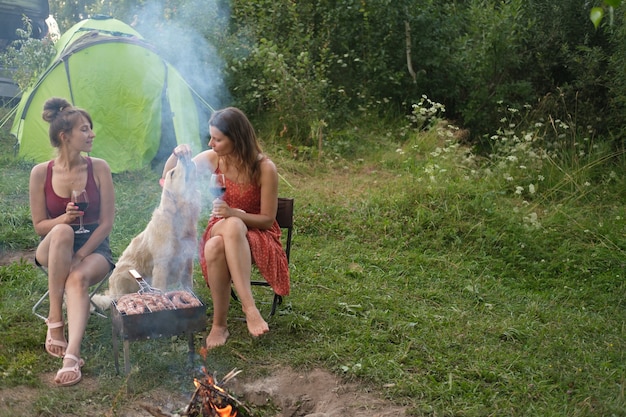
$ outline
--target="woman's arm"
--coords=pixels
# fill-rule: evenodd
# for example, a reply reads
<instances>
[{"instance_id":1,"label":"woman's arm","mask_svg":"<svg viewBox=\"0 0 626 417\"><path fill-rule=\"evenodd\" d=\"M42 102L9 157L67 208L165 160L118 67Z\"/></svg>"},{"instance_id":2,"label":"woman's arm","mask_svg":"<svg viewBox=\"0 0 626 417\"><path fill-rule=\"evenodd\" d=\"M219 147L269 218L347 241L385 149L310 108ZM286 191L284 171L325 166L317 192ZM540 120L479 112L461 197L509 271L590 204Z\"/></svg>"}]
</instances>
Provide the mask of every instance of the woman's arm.
<instances>
[{"instance_id":1,"label":"woman's arm","mask_svg":"<svg viewBox=\"0 0 626 417\"><path fill-rule=\"evenodd\" d=\"M76 252L75 257L82 259L93 252L107 236L109 236L112 230L115 213L115 198L114 189L111 171L107 162L102 159L91 157L92 161L94 173L94 177L98 186L100 195L100 214L98 222L99 226L95 231L94 230L86 243Z\"/></svg>"},{"instance_id":2,"label":"woman's arm","mask_svg":"<svg viewBox=\"0 0 626 417\"><path fill-rule=\"evenodd\" d=\"M215 171L215 167L217 164L217 154L212 150L207 150L200 153L191 159L196 165L196 170L198 178L200 184L204 184L208 183L209 176Z\"/></svg>"},{"instance_id":3,"label":"woman's arm","mask_svg":"<svg viewBox=\"0 0 626 417\"><path fill-rule=\"evenodd\" d=\"M167 160L164 166L162 175L161 179L165 178L167 172L173 168L176 164L178 159L176 154L172 153Z\"/></svg>"},{"instance_id":4,"label":"woman's arm","mask_svg":"<svg viewBox=\"0 0 626 417\"><path fill-rule=\"evenodd\" d=\"M193 157L192 159L196 165L196 171L201 182L202 182L204 178L208 178L208 175L213 172L217 159L217 155L211 150L206 150ZM179 145L175 148L170 156L165 163L162 175L162 179L164 179L166 175L171 169L175 167L178 161L178 157L185 154L191 157L192 152L190 147L186 144Z\"/></svg>"}]
</instances>

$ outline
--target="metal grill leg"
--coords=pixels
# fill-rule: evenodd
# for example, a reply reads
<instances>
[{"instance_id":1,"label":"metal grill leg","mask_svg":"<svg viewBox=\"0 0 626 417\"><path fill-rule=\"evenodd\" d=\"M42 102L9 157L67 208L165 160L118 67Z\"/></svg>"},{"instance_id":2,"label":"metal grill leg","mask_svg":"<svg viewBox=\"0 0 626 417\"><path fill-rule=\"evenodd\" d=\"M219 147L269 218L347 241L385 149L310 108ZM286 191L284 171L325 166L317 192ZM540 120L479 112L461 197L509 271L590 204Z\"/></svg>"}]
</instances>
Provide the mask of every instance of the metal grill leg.
<instances>
[{"instance_id":1,"label":"metal grill leg","mask_svg":"<svg viewBox=\"0 0 626 417\"><path fill-rule=\"evenodd\" d=\"M117 332L115 328L115 326L113 326L112 333L112 341L114 357L114 361L116 370L116 373L119 374L119 355L118 348L119 350L118 343Z\"/></svg>"},{"instance_id":2,"label":"metal grill leg","mask_svg":"<svg viewBox=\"0 0 626 417\"><path fill-rule=\"evenodd\" d=\"M130 372L130 356L129 347L130 343L128 340L124 340L123 342L124 358L124 362L125 374L129 374Z\"/></svg>"},{"instance_id":3,"label":"metal grill leg","mask_svg":"<svg viewBox=\"0 0 626 417\"><path fill-rule=\"evenodd\" d=\"M195 353L194 338L194 334L189 332L188 337L188 347L189 345L188 356L189 365L192 369L193 368Z\"/></svg>"}]
</instances>

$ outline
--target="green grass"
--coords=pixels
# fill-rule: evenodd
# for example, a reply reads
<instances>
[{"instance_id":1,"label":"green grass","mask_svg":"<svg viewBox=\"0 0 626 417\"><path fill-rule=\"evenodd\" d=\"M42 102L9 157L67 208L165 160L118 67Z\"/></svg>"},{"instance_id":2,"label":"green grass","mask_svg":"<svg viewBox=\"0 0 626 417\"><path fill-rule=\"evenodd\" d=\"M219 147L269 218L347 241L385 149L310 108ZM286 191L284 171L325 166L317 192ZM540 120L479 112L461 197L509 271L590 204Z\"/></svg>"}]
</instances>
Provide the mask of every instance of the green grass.
<instances>
[{"instance_id":1,"label":"green grass","mask_svg":"<svg viewBox=\"0 0 626 417\"><path fill-rule=\"evenodd\" d=\"M626 376L626 185L624 160L617 156L605 162L605 172L618 172L615 176L584 175L584 169L576 171L590 186L570 177L569 182L554 177L568 170L546 164L523 172L525 182L536 173L550 174L545 191L516 193L515 182L522 177L519 167L507 181L508 167L486 160L478 161L429 132L402 139L374 130L363 142L379 143L368 151L365 146L338 150L323 162L296 160L276 143L268 149L281 172L280 195L295 197L295 230L291 260L292 292L270 324L271 333L254 341L240 322L231 321L232 335L227 345L209 353L206 364L221 374L237 366L247 378L270 373L276 366L328 369L347 381L355 381L395 403L406 405L410 416L624 416ZM100 393L94 398L78 390L47 390L39 376L56 370L59 364L42 351L45 327L29 310L46 286L42 276L29 263L17 262L0 268L0 387L33 386L40 391L28 415L58 415L68 411L76 399L82 408L95 401L115 413L139 394L159 387L188 393L189 370L185 368L186 341L170 338L131 344L131 358L135 367L128 378L114 374L109 320L91 319L83 345L87 376L97 376ZM12 143L3 132L0 185L0 249L33 249L36 243L28 212L28 164L14 160L9 151ZM111 240L114 253L118 257L133 236L142 231L159 199L158 173L149 170L114 176L118 210ZM194 277L201 297L210 304L210 297L197 267ZM254 409L258 416L273 415L270 406ZM256 298L269 303L272 297L265 292ZM235 303L230 315L241 315ZM377 139L385 136L385 147Z\"/></svg>"}]
</instances>

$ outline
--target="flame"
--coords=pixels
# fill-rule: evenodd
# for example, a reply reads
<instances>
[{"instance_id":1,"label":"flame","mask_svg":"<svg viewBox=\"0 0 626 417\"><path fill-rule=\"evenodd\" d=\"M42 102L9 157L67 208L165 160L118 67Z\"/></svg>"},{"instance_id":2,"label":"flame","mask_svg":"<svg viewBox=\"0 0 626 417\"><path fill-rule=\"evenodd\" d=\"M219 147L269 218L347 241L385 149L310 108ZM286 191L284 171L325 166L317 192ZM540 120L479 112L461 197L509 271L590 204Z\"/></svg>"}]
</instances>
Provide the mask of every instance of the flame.
<instances>
[{"instance_id":1,"label":"flame","mask_svg":"<svg viewBox=\"0 0 626 417\"><path fill-rule=\"evenodd\" d=\"M188 406L188 415L199 416L202 412L202 416L223 417L239 417L242 412L246 415L245 411L246 407L235 398L229 395L227 391L220 385L231 379L241 371L234 370L227 374L221 382L217 382L214 377L207 372L205 366L201 369L205 375L201 378L194 378L193 383L196 389ZM244 411L240 411L242 407Z\"/></svg>"},{"instance_id":2,"label":"flame","mask_svg":"<svg viewBox=\"0 0 626 417\"><path fill-rule=\"evenodd\" d=\"M233 410L233 406L229 405L224 406L226 407L220 408L215 407L215 411L216 411L219 417L236 417L238 414L236 410Z\"/></svg>"}]
</instances>

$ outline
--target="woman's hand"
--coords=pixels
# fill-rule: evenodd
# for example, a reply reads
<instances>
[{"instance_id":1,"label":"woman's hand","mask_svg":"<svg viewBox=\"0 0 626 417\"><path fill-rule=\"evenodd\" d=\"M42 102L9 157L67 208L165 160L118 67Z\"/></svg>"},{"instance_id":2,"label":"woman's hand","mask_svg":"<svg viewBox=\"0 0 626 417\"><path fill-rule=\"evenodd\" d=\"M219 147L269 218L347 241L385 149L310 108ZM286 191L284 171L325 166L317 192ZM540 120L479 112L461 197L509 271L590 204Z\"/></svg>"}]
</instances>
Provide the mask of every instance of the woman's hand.
<instances>
[{"instance_id":1,"label":"woman's hand","mask_svg":"<svg viewBox=\"0 0 626 417\"><path fill-rule=\"evenodd\" d=\"M71 272L76 267L83 261L84 257L77 252L77 253L74 254L71 261L70 270Z\"/></svg>"},{"instance_id":2,"label":"woman's hand","mask_svg":"<svg viewBox=\"0 0 626 417\"><path fill-rule=\"evenodd\" d=\"M172 153L168 158L164 166L162 176L160 182L162 188L163 186L165 177L168 171L175 167L179 158L183 157L191 159L192 154L192 150L188 144L182 144L177 146L173 149Z\"/></svg>"},{"instance_id":3,"label":"woman's hand","mask_svg":"<svg viewBox=\"0 0 626 417\"><path fill-rule=\"evenodd\" d=\"M176 146L173 151L173 155L179 158L182 156L186 156L190 158L191 158L192 154L192 150L188 144L183 144Z\"/></svg>"},{"instance_id":4,"label":"woman's hand","mask_svg":"<svg viewBox=\"0 0 626 417\"><path fill-rule=\"evenodd\" d=\"M230 211L231 213L231 209L228 204L224 201L218 198L218 199L213 200L212 207L212 215L216 217L222 218L226 218L231 216Z\"/></svg>"},{"instance_id":5,"label":"woman's hand","mask_svg":"<svg viewBox=\"0 0 626 417\"><path fill-rule=\"evenodd\" d=\"M66 219L66 224L70 224L72 223L82 215L84 215L84 212L79 210L78 206L72 202L68 202L65 213Z\"/></svg>"}]
</instances>

